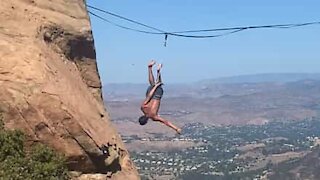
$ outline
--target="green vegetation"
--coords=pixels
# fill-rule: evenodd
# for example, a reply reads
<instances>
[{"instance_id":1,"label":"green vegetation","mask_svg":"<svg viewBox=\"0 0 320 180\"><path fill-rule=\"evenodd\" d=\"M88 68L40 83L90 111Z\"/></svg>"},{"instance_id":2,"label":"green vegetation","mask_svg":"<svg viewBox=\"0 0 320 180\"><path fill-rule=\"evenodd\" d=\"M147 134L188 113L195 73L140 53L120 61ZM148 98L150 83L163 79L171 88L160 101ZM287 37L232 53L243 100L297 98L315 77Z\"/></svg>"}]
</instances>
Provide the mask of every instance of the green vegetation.
<instances>
[{"instance_id":1,"label":"green vegetation","mask_svg":"<svg viewBox=\"0 0 320 180\"><path fill-rule=\"evenodd\" d=\"M0 179L30 180L33 179L46 179L50 180L57 179L61 180L65 179L69 179L67 171L63 157L57 154L52 150L45 146L41 144L36 145L32 148L30 152L26 152L24 146L24 142L25 136L21 131L13 130L5 130L3 124L2 118L0 115Z\"/></svg>"}]
</instances>

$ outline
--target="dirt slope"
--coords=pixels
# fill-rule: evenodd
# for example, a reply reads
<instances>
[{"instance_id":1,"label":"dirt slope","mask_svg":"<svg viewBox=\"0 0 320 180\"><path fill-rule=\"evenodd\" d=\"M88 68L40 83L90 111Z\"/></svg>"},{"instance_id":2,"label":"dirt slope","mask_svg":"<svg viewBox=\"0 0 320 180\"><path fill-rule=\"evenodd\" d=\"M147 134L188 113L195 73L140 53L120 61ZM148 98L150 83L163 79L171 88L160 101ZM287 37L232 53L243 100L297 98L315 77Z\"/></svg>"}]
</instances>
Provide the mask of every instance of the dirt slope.
<instances>
[{"instance_id":1,"label":"dirt slope","mask_svg":"<svg viewBox=\"0 0 320 180\"><path fill-rule=\"evenodd\" d=\"M139 179L136 169L132 163L119 135L110 122L109 117L102 102L101 93L101 84L96 64L95 53L89 18L83 0L12 0L8 1L1 1L0 12L0 107L5 116L5 124L7 128L22 129L28 136L28 145L40 141L67 155L70 169L88 173L96 172L112 174L113 179ZM104 143L107 147L107 154L102 154L100 148Z\"/></svg>"}]
</instances>

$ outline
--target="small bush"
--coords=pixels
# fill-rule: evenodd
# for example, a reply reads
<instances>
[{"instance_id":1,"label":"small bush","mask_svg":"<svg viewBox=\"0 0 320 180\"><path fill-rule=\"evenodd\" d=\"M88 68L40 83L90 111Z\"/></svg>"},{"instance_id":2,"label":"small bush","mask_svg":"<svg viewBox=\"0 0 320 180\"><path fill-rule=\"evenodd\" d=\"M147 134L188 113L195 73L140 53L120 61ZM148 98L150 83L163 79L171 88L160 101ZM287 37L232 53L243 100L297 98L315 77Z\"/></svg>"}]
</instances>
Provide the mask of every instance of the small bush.
<instances>
[{"instance_id":1,"label":"small bush","mask_svg":"<svg viewBox=\"0 0 320 180\"><path fill-rule=\"evenodd\" d=\"M68 179L68 177L67 170L65 166L65 162L64 158L58 155L51 149L41 144L40 144L34 147L33 150L30 155L29 168L30 166L33 171L32 175L32 179L50 179L54 178L63 179Z\"/></svg>"},{"instance_id":2,"label":"small bush","mask_svg":"<svg viewBox=\"0 0 320 180\"><path fill-rule=\"evenodd\" d=\"M9 157L23 158L25 155L23 147L24 136L22 132L18 131L9 131L1 130L0 135L0 163Z\"/></svg>"},{"instance_id":3,"label":"small bush","mask_svg":"<svg viewBox=\"0 0 320 180\"><path fill-rule=\"evenodd\" d=\"M37 179L44 179L53 180L58 179L60 180L69 179L66 166L65 165L65 161L63 157L57 154L51 149L41 144L38 144L31 149L30 153L26 153L24 146L24 142L25 136L21 131L13 130L5 130L3 127L3 122L0 116L0 179L30 180Z\"/></svg>"}]
</instances>

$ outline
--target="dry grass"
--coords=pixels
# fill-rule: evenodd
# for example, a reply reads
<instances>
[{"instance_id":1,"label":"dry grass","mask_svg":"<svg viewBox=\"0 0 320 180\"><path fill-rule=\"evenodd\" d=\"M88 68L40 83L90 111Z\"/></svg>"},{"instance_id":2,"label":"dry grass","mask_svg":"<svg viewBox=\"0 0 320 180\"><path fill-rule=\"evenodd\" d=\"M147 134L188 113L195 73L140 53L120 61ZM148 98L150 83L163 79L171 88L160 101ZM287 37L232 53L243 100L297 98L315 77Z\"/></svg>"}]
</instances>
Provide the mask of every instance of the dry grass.
<instances>
[{"instance_id":1,"label":"dry grass","mask_svg":"<svg viewBox=\"0 0 320 180\"><path fill-rule=\"evenodd\" d=\"M264 143L260 143L256 144L248 144L243 146L237 147L238 150L243 151L251 151L258 148L262 148L266 146L265 145Z\"/></svg>"}]
</instances>

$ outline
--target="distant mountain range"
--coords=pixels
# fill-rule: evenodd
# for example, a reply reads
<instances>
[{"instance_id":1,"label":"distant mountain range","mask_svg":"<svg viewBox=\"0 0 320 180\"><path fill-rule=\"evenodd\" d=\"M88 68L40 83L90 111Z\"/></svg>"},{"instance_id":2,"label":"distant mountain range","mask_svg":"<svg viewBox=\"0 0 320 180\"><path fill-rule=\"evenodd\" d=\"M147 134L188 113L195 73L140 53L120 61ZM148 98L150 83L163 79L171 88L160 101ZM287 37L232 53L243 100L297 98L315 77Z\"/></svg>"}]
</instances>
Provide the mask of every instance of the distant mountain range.
<instances>
[{"instance_id":1,"label":"distant mountain range","mask_svg":"<svg viewBox=\"0 0 320 180\"><path fill-rule=\"evenodd\" d=\"M164 88L166 93L165 97L197 97L201 98L206 97L218 97L224 95L243 95L262 91L266 92L273 89L281 84L286 83L298 81L308 80L312 80L316 81L320 80L320 73L278 73L274 74L265 74L243 75L230 77L226 77L214 79L209 79L187 84L166 84L165 82ZM148 85L147 83L143 84L121 83L117 84L115 83L104 85L104 96L110 98L116 98L125 96L129 98L142 98L145 92Z\"/></svg>"},{"instance_id":2,"label":"distant mountain range","mask_svg":"<svg viewBox=\"0 0 320 180\"><path fill-rule=\"evenodd\" d=\"M274 120L301 120L314 117L320 117L320 74L261 74L259 75L242 76L211 80L207 80L190 84L172 84L164 85L165 92L161 108L161 113L185 123L201 121L210 124L262 124ZM105 100L107 103L114 118L119 119L134 117L138 117L140 103L145 97L146 84L111 84L106 86Z\"/></svg>"},{"instance_id":3,"label":"distant mountain range","mask_svg":"<svg viewBox=\"0 0 320 180\"><path fill-rule=\"evenodd\" d=\"M222 77L210 79L205 79L191 84L204 83L216 83L220 84L231 83L252 83L273 82L279 82L281 83L290 82L308 79L311 80L320 80L320 73L264 73L262 74L256 74L242 75L226 77ZM144 86L148 83L107 83L106 86L108 85L121 88L121 87L128 86L131 88L137 88L141 86ZM180 84L189 84L191 83L177 83Z\"/></svg>"},{"instance_id":4,"label":"distant mountain range","mask_svg":"<svg viewBox=\"0 0 320 180\"><path fill-rule=\"evenodd\" d=\"M230 83L252 83L273 82L277 82L281 83L290 82L308 79L311 80L320 80L320 73L267 73L263 74L259 74L243 75L228 77L222 77L222 78L203 80L199 82L204 84L209 83L215 83L219 84Z\"/></svg>"}]
</instances>

